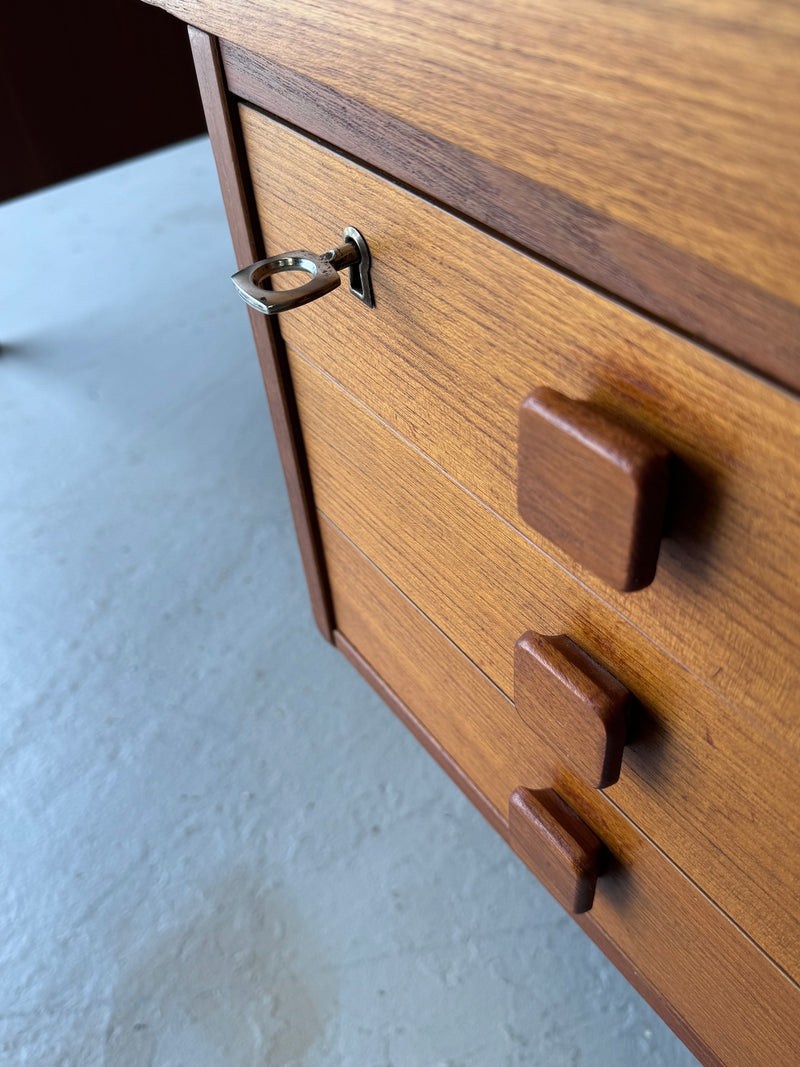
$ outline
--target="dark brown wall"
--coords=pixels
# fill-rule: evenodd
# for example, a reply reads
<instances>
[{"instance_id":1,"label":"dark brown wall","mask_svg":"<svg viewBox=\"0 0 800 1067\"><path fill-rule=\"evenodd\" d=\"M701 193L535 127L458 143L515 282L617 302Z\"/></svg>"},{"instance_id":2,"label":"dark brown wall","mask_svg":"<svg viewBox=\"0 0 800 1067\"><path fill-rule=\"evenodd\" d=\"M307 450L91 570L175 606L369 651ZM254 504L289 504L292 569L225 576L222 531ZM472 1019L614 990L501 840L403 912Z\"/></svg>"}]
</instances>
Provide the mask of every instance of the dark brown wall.
<instances>
[{"instance_id":1,"label":"dark brown wall","mask_svg":"<svg viewBox=\"0 0 800 1067\"><path fill-rule=\"evenodd\" d=\"M200 133L205 127L185 27L160 10L136 0L84 0L78 5L48 0L38 4L8 3L0 20L0 201Z\"/></svg>"}]
</instances>

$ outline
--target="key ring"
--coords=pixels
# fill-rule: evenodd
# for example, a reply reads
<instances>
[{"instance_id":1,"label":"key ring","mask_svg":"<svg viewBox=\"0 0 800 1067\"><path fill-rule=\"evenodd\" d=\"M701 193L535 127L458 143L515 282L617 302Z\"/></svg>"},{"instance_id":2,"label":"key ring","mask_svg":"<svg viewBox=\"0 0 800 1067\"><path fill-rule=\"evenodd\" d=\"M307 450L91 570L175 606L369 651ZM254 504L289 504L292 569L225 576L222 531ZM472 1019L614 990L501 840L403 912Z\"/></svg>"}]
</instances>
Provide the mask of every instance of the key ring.
<instances>
[{"instance_id":1,"label":"key ring","mask_svg":"<svg viewBox=\"0 0 800 1067\"><path fill-rule=\"evenodd\" d=\"M232 277L233 284L244 301L253 309L264 314L273 315L301 306L338 288L341 282L338 272L349 267L349 283L351 292L369 307L375 307L370 277L370 253L365 240L358 230L348 226L343 231L343 244L320 255L303 250L284 253L261 260L235 273ZM272 290L265 285L272 276L287 271L300 271L310 275L309 280L299 286L285 290Z\"/></svg>"}]
</instances>

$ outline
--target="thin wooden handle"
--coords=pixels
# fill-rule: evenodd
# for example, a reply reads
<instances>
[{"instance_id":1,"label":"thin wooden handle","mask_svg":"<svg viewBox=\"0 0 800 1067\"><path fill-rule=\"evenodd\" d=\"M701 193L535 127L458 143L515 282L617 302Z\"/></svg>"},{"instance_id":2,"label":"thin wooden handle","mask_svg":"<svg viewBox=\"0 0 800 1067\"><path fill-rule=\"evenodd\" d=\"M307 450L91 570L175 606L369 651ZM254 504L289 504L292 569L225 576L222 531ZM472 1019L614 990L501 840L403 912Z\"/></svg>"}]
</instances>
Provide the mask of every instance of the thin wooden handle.
<instances>
[{"instance_id":1,"label":"thin wooden handle","mask_svg":"<svg viewBox=\"0 0 800 1067\"><path fill-rule=\"evenodd\" d=\"M533 391L521 405L519 423L517 495L520 516L545 537L569 553L571 557L613 587L625 592L646 587L654 579L660 546L666 501L669 453L665 446L642 431L621 425L593 404L570 399L544 386Z\"/></svg>"},{"instance_id":2,"label":"thin wooden handle","mask_svg":"<svg viewBox=\"0 0 800 1067\"><path fill-rule=\"evenodd\" d=\"M509 843L529 868L565 909L574 915L590 911L593 903L603 848L602 842L554 789L534 790L519 788L509 798Z\"/></svg>"},{"instance_id":3,"label":"thin wooden handle","mask_svg":"<svg viewBox=\"0 0 800 1067\"><path fill-rule=\"evenodd\" d=\"M555 749L568 765L591 786L602 789L615 783L619 779L632 698L626 687L567 636L547 637L528 631L516 642L514 664L514 689L516 710L524 722L547 745Z\"/></svg>"}]
</instances>

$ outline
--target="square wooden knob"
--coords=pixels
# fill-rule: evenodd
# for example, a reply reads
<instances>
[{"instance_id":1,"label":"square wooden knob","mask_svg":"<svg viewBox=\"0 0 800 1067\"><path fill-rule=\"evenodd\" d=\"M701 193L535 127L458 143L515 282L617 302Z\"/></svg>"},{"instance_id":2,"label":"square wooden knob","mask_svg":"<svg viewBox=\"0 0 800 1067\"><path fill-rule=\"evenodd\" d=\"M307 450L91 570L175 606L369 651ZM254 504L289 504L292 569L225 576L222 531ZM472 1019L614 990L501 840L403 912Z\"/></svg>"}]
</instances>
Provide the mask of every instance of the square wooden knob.
<instances>
[{"instance_id":1,"label":"square wooden knob","mask_svg":"<svg viewBox=\"0 0 800 1067\"><path fill-rule=\"evenodd\" d=\"M511 846L529 868L565 909L572 914L584 913L592 908L603 847L602 842L554 789L534 790L518 788L511 796L509 803L509 834Z\"/></svg>"},{"instance_id":2,"label":"square wooden knob","mask_svg":"<svg viewBox=\"0 0 800 1067\"><path fill-rule=\"evenodd\" d=\"M658 560L666 503L669 453L666 447L643 431L619 424L590 402L572 400L544 386L533 391L522 403L519 416L517 498L519 514L528 524L609 585L624 592L641 589L653 581Z\"/></svg>"},{"instance_id":3,"label":"square wooden knob","mask_svg":"<svg viewBox=\"0 0 800 1067\"><path fill-rule=\"evenodd\" d=\"M548 637L529 631L521 636L515 646L514 673L514 697L517 713L544 744L556 750L568 766L594 788L606 788L619 779L627 729L627 721L632 699L626 687L567 636Z\"/></svg>"}]
</instances>

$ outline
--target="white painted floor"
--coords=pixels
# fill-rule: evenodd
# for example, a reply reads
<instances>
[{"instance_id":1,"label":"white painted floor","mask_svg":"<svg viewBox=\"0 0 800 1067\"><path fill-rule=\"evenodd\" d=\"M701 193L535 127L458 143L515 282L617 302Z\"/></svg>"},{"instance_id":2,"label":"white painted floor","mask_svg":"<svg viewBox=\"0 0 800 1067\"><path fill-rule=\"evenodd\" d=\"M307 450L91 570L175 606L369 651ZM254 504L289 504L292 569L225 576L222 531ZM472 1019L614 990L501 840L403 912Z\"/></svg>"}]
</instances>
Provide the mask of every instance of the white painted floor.
<instances>
[{"instance_id":1,"label":"white painted floor","mask_svg":"<svg viewBox=\"0 0 800 1067\"><path fill-rule=\"evenodd\" d=\"M234 266L209 148L205 138L0 207L0 693L0 1064L42 1067L543 1067L681 1067L695 1061L540 887L379 700L313 628L247 318L227 278Z\"/></svg>"}]
</instances>

